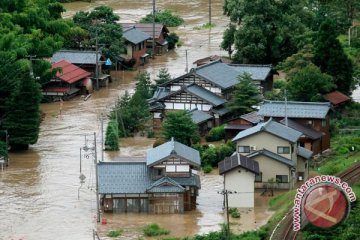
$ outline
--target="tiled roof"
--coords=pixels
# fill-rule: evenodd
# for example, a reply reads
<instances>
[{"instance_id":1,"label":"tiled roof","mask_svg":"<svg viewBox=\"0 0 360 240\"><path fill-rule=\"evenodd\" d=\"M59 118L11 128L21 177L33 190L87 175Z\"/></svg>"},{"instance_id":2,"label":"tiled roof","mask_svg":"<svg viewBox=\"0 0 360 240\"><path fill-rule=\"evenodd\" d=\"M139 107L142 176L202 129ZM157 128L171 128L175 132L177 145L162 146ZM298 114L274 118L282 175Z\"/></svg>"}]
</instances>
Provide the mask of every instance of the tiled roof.
<instances>
[{"instance_id":1,"label":"tiled roof","mask_svg":"<svg viewBox=\"0 0 360 240\"><path fill-rule=\"evenodd\" d=\"M251 125L235 124L225 124L224 127L224 129L237 130L243 130L248 129L252 127Z\"/></svg>"},{"instance_id":2,"label":"tiled roof","mask_svg":"<svg viewBox=\"0 0 360 240\"><path fill-rule=\"evenodd\" d=\"M129 193L145 193L147 188L151 184L150 180L147 166L145 162L101 162L98 164L99 190L99 194L107 194L114 193L112 194Z\"/></svg>"},{"instance_id":3,"label":"tiled roof","mask_svg":"<svg viewBox=\"0 0 360 240\"><path fill-rule=\"evenodd\" d=\"M165 97L171 92L164 87L157 87L157 88L154 93L152 99L151 97L148 101L151 103L157 101L157 100Z\"/></svg>"},{"instance_id":4,"label":"tiled roof","mask_svg":"<svg viewBox=\"0 0 360 240\"><path fill-rule=\"evenodd\" d=\"M133 27L128 29L123 32L123 37L128 41L134 44L137 44L142 42L145 41L151 37L147 34Z\"/></svg>"},{"instance_id":5,"label":"tiled roof","mask_svg":"<svg viewBox=\"0 0 360 240\"><path fill-rule=\"evenodd\" d=\"M185 91L197 96L198 97L208 102L214 106L218 106L223 104L226 103L226 100L217 95L210 91L195 84L193 84L186 86L184 89Z\"/></svg>"},{"instance_id":6,"label":"tiled roof","mask_svg":"<svg viewBox=\"0 0 360 240\"><path fill-rule=\"evenodd\" d=\"M165 176L152 183L147 189L147 192L150 193L180 193L185 191L185 188L183 187L177 182L169 177Z\"/></svg>"},{"instance_id":7,"label":"tiled roof","mask_svg":"<svg viewBox=\"0 0 360 240\"><path fill-rule=\"evenodd\" d=\"M236 70L240 75L244 75L242 74L246 73L250 74L252 79L254 80L265 81L268 76L271 72L272 68L272 65L265 65L247 64L229 64L229 66Z\"/></svg>"},{"instance_id":8,"label":"tiled roof","mask_svg":"<svg viewBox=\"0 0 360 240\"><path fill-rule=\"evenodd\" d=\"M288 101L287 104L286 113L289 118L306 118L325 119L326 116L330 108L330 102L302 102ZM285 117L285 101L273 101L265 100L260 107L259 112L258 110L258 115L266 117Z\"/></svg>"},{"instance_id":9,"label":"tiled roof","mask_svg":"<svg viewBox=\"0 0 360 240\"><path fill-rule=\"evenodd\" d=\"M140 31L141 31L147 34L152 38L153 36L153 24L151 23L121 23L121 25L126 31L126 29L134 27ZM162 31L168 33L169 31L165 25L157 23L155 23L155 38L159 38Z\"/></svg>"},{"instance_id":10,"label":"tiled roof","mask_svg":"<svg viewBox=\"0 0 360 240\"><path fill-rule=\"evenodd\" d=\"M218 163L219 173L221 175L231 170L236 168L241 167L254 173L257 174L259 173L259 163L256 161L249 158L238 153L225 158L224 160Z\"/></svg>"},{"instance_id":11,"label":"tiled roof","mask_svg":"<svg viewBox=\"0 0 360 240\"><path fill-rule=\"evenodd\" d=\"M70 63L65 60L62 60L58 62L53 64L52 63L52 68L59 68L62 70L61 71L56 73L56 77L57 77L63 81L64 81L70 84L90 76L92 74L80 68L75 65Z\"/></svg>"},{"instance_id":12,"label":"tiled roof","mask_svg":"<svg viewBox=\"0 0 360 240\"><path fill-rule=\"evenodd\" d=\"M191 163L196 166L200 166L201 162L200 157L200 155L198 151L181 143L177 142L172 139L172 140L156 147L152 149L147 150L146 159L147 164L148 166L152 166L164 160L168 157L172 155L176 155L182 159L187 161Z\"/></svg>"},{"instance_id":13,"label":"tiled roof","mask_svg":"<svg viewBox=\"0 0 360 240\"><path fill-rule=\"evenodd\" d=\"M257 111L254 111L246 114L244 114L239 117L251 123L256 124L262 121L263 121L263 117L258 115Z\"/></svg>"},{"instance_id":14,"label":"tiled roof","mask_svg":"<svg viewBox=\"0 0 360 240\"><path fill-rule=\"evenodd\" d=\"M190 111L190 112L192 120L195 124L199 124L207 121L213 118L213 116L209 114L199 110L195 109L193 110Z\"/></svg>"},{"instance_id":15,"label":"tiled roof","mask_svg":"<svg viewBox=\"0 0 360 240\"><path fill-rule=\"evenodd\" d=\"M53 56L51 62L53 63L58 62L62 60L65 60L73 64L90 64L95 65L96 63L96 52L94 51L88 51L68 50L61 50L53 54ZM101 52L98 52L98 60L99 62L102 55Z\"/></svg>"},{"instance_id":16,"label":"tiled roof","mask_svg":"<svg viewBox=\"0 0 360 240\"><path fill-rule=\"evenodd\" d=\"M298 148L298 152L297 154L302 157L306 159L310 159L312 157L313 153L313 152L303 147L299 146Z\"/></svg>"},{"instance_id":17,"label":"tiled roof","mask_svg":"<svg viewBox=\"0 0 360 240\"><path fill-rule=\"evenodd\" d=\"M296 165L297 164L293 161L278 154L272 152L266 149L264 149L257 151L253 152L246 156L249 158L252 158L259 155L263 155L278 161L287 165L291 167L295 167Z\"/></svg>"},{"instance_id":18,"label":"tiled roof","mask_svg":"<svg viewBox=\"0 0 360 240\"><path fill-rule=\"evenodd\" d=\"M194 186L200 189L201 188L200 177L198 175L194 174L193 174L189 177L170 177L182 186Z\"/></svg>"},{"instance_id":19,"label":"tiled roof","mask_svg":"<svg viewBox=\"0 0 360 240\"><path fill-rule=\"evenodd\" d=\"M290 119L288 119L288 127L292 128L298 131L303 133L305 136L310 138L313 140L320 139L323 134L323 133L312 128L307 126L305 126ZM285 119L284 119L280 121L280 122L285 125Z\"/></svg>"},{"instance_id":20,"label":"tiled roof","mask_svg":"<svg viewBox=\"0 0 360 240\"><path fill-rule=\"evenodd\" d=\"M349 97L342 93L338 91L334 91L332 92L325 95L324 94L324 98L330 102L334 105L337 105L346 102L350 100L350 97Z\"/></svg>"},{"instance_id":21,"label":"tiled roof","mask_svg":"<svg viewBox=\"0 0 360 240\"><path fill-rule=\"evenodd\" d=\"M228 109L224 106L219 106L221 107L216 107L211 109L212 112L220 115L221 116L222 116L230 112L229 109Z\"/></svg>"},{"instance_id":22,"label":"tiled roof","mask_svg":"<svg viewBox=\"0 0 360 240\"><path fill-rule=\"evenodd\" d=\"M253 127L240 132L232 139L232 141L236 141L243 138L247 137L260 132L267 132L278 137L289 141L293 143L297 142L297 140L301 137L302 133L284 125L270 119L270 120L264 123L260 123L257 125Z\"/></svg>"},{"instance_id":23,"label":"tiled roof","mask_svg":"<svg viewBox=\"0 0 360 240\"><path fill-rule=\"evenodd\" d=\"M237 84L239 83L238 76L240 75L238 71L234 70L233 68L226 64L221 62L222 61L215 61L208 64L204 65L192 70L193 71L198 75L204 78L215 85L221 88L222 89L226 89L232 87Z\"/></svg>"}]
</instances>

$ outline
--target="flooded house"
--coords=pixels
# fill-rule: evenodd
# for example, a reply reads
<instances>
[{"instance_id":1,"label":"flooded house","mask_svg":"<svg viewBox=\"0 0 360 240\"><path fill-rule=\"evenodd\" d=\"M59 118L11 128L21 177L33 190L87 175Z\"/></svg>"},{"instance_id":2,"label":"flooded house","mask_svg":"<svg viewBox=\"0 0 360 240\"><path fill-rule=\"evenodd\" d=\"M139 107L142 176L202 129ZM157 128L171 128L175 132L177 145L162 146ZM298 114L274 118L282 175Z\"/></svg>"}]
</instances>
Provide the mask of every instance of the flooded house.
<instances>
[{"instance_id":1,"label":"flooded house","mask_svg":"<svg viewBox=\"0 0 360 240\"><path fill-rule=\"evenodd\" d=\"M87 84L92 81L90 79L91 73L86 71L75 65L70 63L65 60L62 60L51 65L53 69L58 69L56 76L44 85L42 92L43 96L50 98L52 100L59 100L61 99L66 100L82 92L85 93Z\"/></svg>"},{"instance_id":2,"label":"flooded house","mask_svg":"<svg viewBox=\"0 0 360 240\"><path fill-rule=\"evenodd\" d=\"M149 35L139 30L135 27L133 27L126 29L123 33L123 37L125 41L126 54L122 54L121 56L122 60L127 62L132 61L134 61L134 66L136 67L145 64L150 56L147 52L147 49L146 42L150 37Z\"/></svg>"},{"instance_id":3,"label":"flooded house","mask_svg":"<svg viewBox=\"0 0 360 240\"><path fill-rule=\"evenodd\" d=\"M145 157L135 159L130 157L119 161L111 162L100 162L98 165L98 183L102 209L106 212L121 213L135 212L140 213L180 213L196 209L196 200L200 186L200 178L196 173L195 169L200 167L201 162L199 152L187 146L172 139L172 140L156 147L148 150Z\"/></svg>"},{"instance_id":4,"label":"flooded house","mask_svg":"<svg viewBox=\"0 0 360 240\"><path fill-rule=\"evenodd\" d=\"M303 133L270 119L266 122L260 123L253 127L240 132L238 134L232 141L236 143L236 152L258 162L259 166L259 172L255 177L255 188L266 188L274 183L276 188L283 189L292 189L297 181L304 181L308 176L309 167L308 164L308 159L312 157L312 152L300 146L298 141L303 134Z\"/></svg>"}]
</instances>

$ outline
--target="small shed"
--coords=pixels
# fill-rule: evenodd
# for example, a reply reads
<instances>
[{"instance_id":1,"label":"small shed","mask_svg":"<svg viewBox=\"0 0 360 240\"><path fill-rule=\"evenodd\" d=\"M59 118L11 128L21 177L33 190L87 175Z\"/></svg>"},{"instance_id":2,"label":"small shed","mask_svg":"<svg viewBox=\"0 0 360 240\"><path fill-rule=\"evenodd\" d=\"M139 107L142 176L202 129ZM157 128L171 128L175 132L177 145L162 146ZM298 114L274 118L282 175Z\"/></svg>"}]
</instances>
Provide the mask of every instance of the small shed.
<instances>
[{"instance_id":1,"label":"small shed","mask_svg":"<svg viewBox=\"0 0 360 240\"><path fill-rule=\"evenodd\" d=\"M218 164L219 170L219 174L224 176L224 189L232 193L228 195L228 201L229 207L242 208L254 208L254 194L255 184L254 186L255 175L259 173L259 164L258 162L238 153L235 153L231 156L226 158Z\"/></svg>"},{"instance_id":2,"label":"small shed","mask_svg":"<svg viewBox=\"0 0 360 240\"><path fill-rule=\"evenodd\" d=\"M350 101L350 97L349 97L342 93L338 91L334 91L329 93L325 95L324 94L324 99L325 99L331 103L332 107L336 108L337 107L344 104L349 101Z\"/></svg>"}]
</instances>

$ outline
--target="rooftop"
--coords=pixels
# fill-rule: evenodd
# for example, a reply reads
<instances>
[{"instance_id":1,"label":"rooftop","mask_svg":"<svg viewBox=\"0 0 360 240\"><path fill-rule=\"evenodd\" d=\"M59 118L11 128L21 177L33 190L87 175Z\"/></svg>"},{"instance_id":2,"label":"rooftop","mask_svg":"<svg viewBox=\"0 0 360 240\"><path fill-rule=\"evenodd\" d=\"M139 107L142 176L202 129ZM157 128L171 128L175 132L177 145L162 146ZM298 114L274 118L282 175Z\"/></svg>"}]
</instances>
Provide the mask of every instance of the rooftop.
<instances>
[{"instance_id":1,"label":"rooftop","mask_svg":"<svg viewBox=\"0 0 360 240\"><path fill-rule=\"evenodd\" d=\"M334 91L332 92L325 95L324 94L324 98L330 102L334 105L338 105L342 103L346 102L350 100L350 97L349 97L342 93L338 91Z\"/></svg>"},{"instance_id":2,"label":"rooftop","mask_svg":"<svg viewBox=\"0 0 360 240\"><path fill-rule=\"evenodd\" d=\"M250 158L251 158L255 157L259 155L263 155L268 157L277 161L285 164L289 166L290 167L295 167L296 165L297 164L293 161L278 154L272 152L266 149L261 149L263 150L259 150L251 153L250 154L246 156Z\"/></svg>"},{"instance_id":3,"label":"rooftop","mask_svg":"<svg viewBox=\"0 0 360 240\"><path fill-rule=\"evenodd\" d=\"M313 152L303 147L299 146L298 148L298 152L297 154L302 157L306 159L310 159L312 157L313 153Z\"/></svg>"},{"instance_id":4,"label":"rooftop","mask_svg":"<svg viewBox=\"0 0 360 240\"><path fill-rule=\"evenodd\" d=\"M305 126L297 122L290 119L288 119L288 127L292 128L298 131L304 133L302 134L306 136L313 140L320 139L323 134L323 133L312 128L307 126ZM284 119L280 121L280 122L285 125L285 119Z\"/></svg>"},{"instance_id":5,"label":"rooftop","mask_svg":"<svg viewBox=\"0 0 360 240\"><path fill-rule=\"evenodd\" d=\"M263 117L258 115L258 112L256 111L251 112L246 114L241 115L240 118L245 120L251 123L256 124L262 121L263 121Z\"/></svg>"},{"instance_id":6,"label":"rooftop","mask_svg":"<svg viewBox=\"0 0 360 240\"><path fill-rule=\"evenodd\" d=\"M306 118L321 119L325 119L327 114L330 109L330 102L304 102L288 101L287 103L286 112L285 109L285 101L273 101L265 100L260 107L259 112L258 110L258 115L266 117L285 117L286 114L290 118Z\"/></svg>"},{"instance_id":7,"label":"rooftop","mask_svg":"<svg viewBox=\"0 0 360 240\"><path fill-rule=\"evenodd\" d=\"M218 106L223 104L226 103L226 100L217 95L210 91L206 89L195 84L193 84L186 86L184 89L185 91L194 95L208 102L214 106Z\"/></svg>"},{"instance_id":8,"label":"rooftop","mask_svg":"<svg viewBox=\"0 0 360 240\"><path fill-rule=\"evenodd\" d=\"M232 141L236 141L240 139L245 138L254 134L261 132L266 132L278 137L289 141L293 143L297 142L297 140L301 137L302 133L298 131L270 119L266 122L264 123L260 123L257 125L253 127L240 132L232 139Z\"/></svg>"},{"instance_id":9,"label":"rooftop","mask_svg":"<svg viewBox=\"0 0 360 240\"><path fill-rule=\"evenodd\" d=\"M201 111L197 109L194 109L190 111L191 116L192 120L195 124L200 124L207 121L214 118L213 117L213 116L205 112Z\"/></svg>"},{"instance_id":10,"label":"rooftop","mask_svg":"<svg viewBox=\"0 0 360 240\"><path fill-rule=\"evenodd\" d=\"M121 25L124 29L125 30L129 28L136 27L138 30L143 32L147 34L152 38L153 34L153 24L151 23L121 23ZM156 23L155 26L155 38L159 38L161 34L163 31L167 33L169 32L169 31L166 26L162 24Z\"/></svg>"},{"instance_id":11,"label":"rooftop","mask_svg":"<svg viewBox=\"0 0 360 240\"><path fill-rule=\"evenodd\" d=\"M73 64L88 64L95 65L96 63L96 51L89 51L69 50L61 50L53 54L51 62L53 63L58 62L62 60L65 60ZM101 52L98 52L98 61L100 61L102 55Z\"/></svg>"},{"instance_id":12,"label":"rooftop","mask_svg":"<svg viewBox=\"0 0 360 240\"><path fill-rule=\"evenodd\" d=\"M252 172L256 174L259 174L259 163L256 161L249 158L238 153L234 154L229 157L227 157L222 161L218 163L219 173L221 175L231 170L236 168L241 167Z\"/></svg>"},{"instance_id":13,"label":"rooftop","mask_svg":"<svg viewBox=\"0 0 360 240\"><path fill-rule=\"evenodd\" d=\"M90 76L92 74L91 73L86 71L75 65L70 63L65 60L62 60L51 65L53 69L58 68L62 69L61 70L61 71L56 73L56 77L70 84L83 79Z\"/></svg>"},{"instance_id":14,"label":"rooftop","mask_svg":"<svg viewBox=\"0 0 360 240\"><path fill-rule=\"evenodd\" d=\"M150 38L151 38L148 34L141 31L134 27L127 29L123 32L123 37L128 41L134 44L137 44L145 41Z\"/></svg>"}]
</instances>

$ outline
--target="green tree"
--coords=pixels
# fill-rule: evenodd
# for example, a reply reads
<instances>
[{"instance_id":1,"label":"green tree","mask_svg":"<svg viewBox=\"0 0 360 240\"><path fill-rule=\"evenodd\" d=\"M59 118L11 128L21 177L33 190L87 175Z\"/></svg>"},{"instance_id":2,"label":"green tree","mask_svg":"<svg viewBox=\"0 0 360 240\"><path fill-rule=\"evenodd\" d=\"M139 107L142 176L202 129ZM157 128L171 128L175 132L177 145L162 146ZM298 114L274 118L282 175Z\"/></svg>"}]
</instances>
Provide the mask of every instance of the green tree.
<instances>
[{"instance_id":1,"label":"green tree","mask_svg":"<svg viewBox=\"0 0 360 240\"><path fill-rule=\"evenodd\" d=\"M225 0L224 7L224 13L229 16L231 21L240 25L235 34L235 48L236 52L232 60L237 63L271 63L276 64L297 51L297 47L298 37L304 33L306 28L302 20L304 17L306 9L302 0L285 0L281 1L265 0L254 1L252 0Z\"/></svg>"},{"instance_id":2,"label":"green tree","mask_svg":"<svg viewBox=\"0 0 360 240\"><path fill-rule=\"evenodd\" d=\"M255 110L257 105L260 103L261 99L260 95L259 90L255 85L252 80L250 74L246 73L242 75L238 76L239 82L235 87L235 89L232 93L229 101L227 107L234 113L238 115L241 115Z\"/></svg>"},{"instance_id":3,"label":"green tree","mask_svg":"<svg viewBox=\"0 0 360 240\"><path fill-rule=\"evenodd\" d=\"M155 22L157 23L161 23L169 27L176 27L182 25L184 22L183 18L180 17L180 16L173 14L173 12L169 10L165 9L166 10L155 12ZM148 14L140 20L140 23L152 23L153 21L153 13L150 13Z\"/></svg>"},{"instance_id":4,"label":"green tree","mask_svg":"<svg viewBox=\"0 0 360 240\"><path fill-rule=\"evenodd\" d=\"M151 95L153 95L156 90L156 88L165 83L171 80L171 76L167 68L161 68L158 73L158 74L155 79L155 84L152 84L151 87Z\"/></svg>"},{"instance_id":5,"label":"green tree","mask_svg":"<svg viewBox=\"0 0 360 240\"><path fill-rule=\"evenodd\" d=\"M236 27L235 25L230 23L228 27L224 32L223 36L223 40L221 43L221 48L227 51L228 51L229 56L231 59L231 55L233 51L232 48L233 44L234 46L235 37Z\"/></svg>"},{"instance_id":6,"label":"green tree","mask_svg":"<svg viewBox=\"0 0 360 240\"><path fill-rule=\"evenodd\" d=\"M179 41L179 37L176 33L172 32L174 33L170 33L166 38L166 39L168 43L168 49L170 50L174 49Z\"/></svg>"},{"instance_id":7,"label":"green tree","mask_svg":"<svg viewBox=\"0 0 360 240\"><path fill-rule=\"evenodd\" d=\"M140 72L135 78L135 79L137 82L136 88L135 89L138 94L143 97L144 101L145 100L151 97L151 84L150 75L148 72L144 71L145 72Z\"/></svg>"},{"instance_id":8,"label":"green tree","mask_svg":"<svg viewBox=\"0 0 360 240\"><path fill-rule=\"evenodd\" d=\"M108 124L106 132L105 142L106 150L116 151L119 150L119 141L118 128L118 124L115 119L111 119Z\"/></svg>"},{"instance_id":9,"label":"green tree","mask_svg":"<svg viewBox=\"0 0 360 240\"><path fill-rule=\"evenodd\" d=\"M192 120L189 112L181 110L180 111L170 112L167 113L162 125L163 129L164 139L169 140L172 136L177 141L190 146L194 143L200 142L199 130L198 132L198 127Z\"/></svg>"},{"instance_id":10,"label":"green tree","mask_svg":"<svg viewBox=\"0 0 360 240\"><path fill-rule=\"evenodd\" d=\"M289 79L288 86L289 93L292 100L299 101L319 101L323 100L322 95L327 93L331 91L335 86L333 82L333 78L327 74L321 72L321 70L316 66L312 64L298 71Z\"/></svg>"},{"instance_id":11,"label":"green tree","mask_svg":"<svg viewBox=\"0 0 360 240\"><path fill-rule=\"evenodd\" d=\"M350 94L354 87L353 72L352 64L344 52L340 43L337 38L335 27L336 27L333 21L328 19L322 23L318 33L318 35L314 45L315 50L314 53L314 63L320 67L321 71L327 73L333 77L338 90L346 94Z\"/></svg>"}]
</instances>

